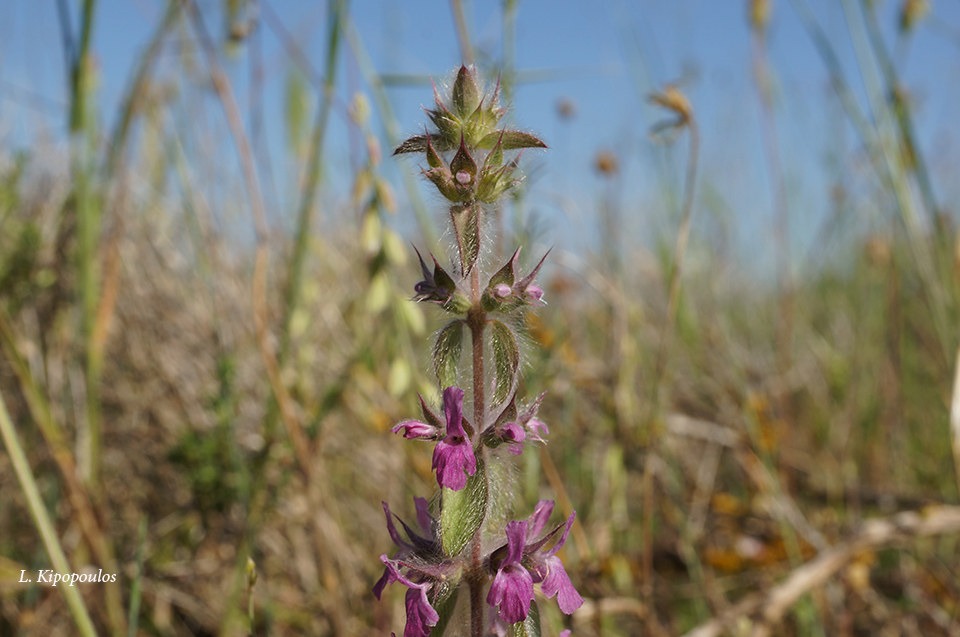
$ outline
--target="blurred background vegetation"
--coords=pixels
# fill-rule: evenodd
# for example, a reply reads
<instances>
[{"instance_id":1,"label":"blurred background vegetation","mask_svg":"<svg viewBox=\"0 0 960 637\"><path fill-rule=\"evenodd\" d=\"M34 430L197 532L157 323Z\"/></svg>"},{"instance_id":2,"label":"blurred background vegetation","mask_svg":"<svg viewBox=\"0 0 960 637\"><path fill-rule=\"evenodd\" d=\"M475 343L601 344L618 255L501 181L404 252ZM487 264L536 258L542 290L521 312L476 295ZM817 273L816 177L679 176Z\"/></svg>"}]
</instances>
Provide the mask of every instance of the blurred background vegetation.
<instances>
[{"instance_id":1,"label":"blurred background vegetation","mask_svg":"<svg viewBox=\"0 0 960 637\"><path fill-rule=\"evenodd\" d=\"M430 85L460 63L473 61L512 98L534 82L606 73L583 68L528 72L516 52L518 14L550 19L538 3L434 3L425 19L456 45L424 72L377 67L357 26L364 13L343 0L319 3L308 34L265 0L152 2L145 40L113 100L100 99L101 68L93 34L117 7L63 0L42 46L63 49L64 102L4 81L4 134L0 141L0 635L386 635L402 626L403 604L396 590L376 604L370 592L390 548L380 501L409 518L411 497L433 490L428 449L396 441L388 428L418 412L417 393L438 394L426 369L437 317L409 300L419 271L409 243L444 254L439 209L418 190L415 167L387 159L397 136L424 121L411 107L431 100ZM749 47L736 98L758 144L754 162L723 154L735 134L712 116L716 85L678 68L674 89L648 83L645 61L624 56L629 90L658 91L654 105L630 118L632 146L564 132L587 97L566 85L549 123L518 106L512 117L572 156L525 156L529 188L496 215L505 253L522 243L526 259L554 245L544 282L549 305L529 321L526 394L548 393L540 414L552 429L548 446L521 459L514 478L521 513L543 497L579 514L564 559L586 603L567 625L553 606L544 609L545 635L572 626L576 635L698 634L895 635L960 634L959 404L951 417L960 307L960 245L957 235L955 117L931 130L903 73L908 53L939 37L956 57L960 32L923 0L844 0L827 8L844 23L824 21L822 3L756 1L729 3ZM771 25L798 30L824 89L817 97L838 127L819 156L821 194L802 191L782 137L795 118L769 46ZM119 573L117 585L25 586L18 579L39 569ZM725 190L738 166L763 196L759 210L732 210ZM262 41L269 39L281 54L269 69L283 77L278 94L265 97ZM955 59L923 72L946 83L957 74ZM281 106L272 137L264 132L269 99ZM570 193L586 194L579 215L569 212ZM567 166L564 185L542 172ZM498 35L495 46L476 34L479 26ZM657 194L639 201L638 180Z\"/></svg>"}]
</instances>

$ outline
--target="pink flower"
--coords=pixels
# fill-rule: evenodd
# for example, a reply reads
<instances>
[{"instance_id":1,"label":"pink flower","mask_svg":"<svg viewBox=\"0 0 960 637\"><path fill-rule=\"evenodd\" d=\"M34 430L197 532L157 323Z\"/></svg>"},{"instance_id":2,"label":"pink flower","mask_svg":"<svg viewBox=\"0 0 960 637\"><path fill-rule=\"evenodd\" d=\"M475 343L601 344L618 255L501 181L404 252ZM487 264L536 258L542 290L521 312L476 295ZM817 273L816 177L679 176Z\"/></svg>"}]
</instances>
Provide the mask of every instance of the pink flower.
<instances>
[{"instance_id":1,"label":"pink flower","mask_svg":"<svg viewBox=\"0 0 960 637\"><path fill-rule=\"evenodd\" d=\"M443 398L447 429L447 435L437 443L433 456L432 468L436 470L438 485L457 491L466 487L467 476L476 474L476 460L472 444L463 427L462 404L464 393L459 387L451 386L444 390Z\"/></svg>"},{"instance_id":2,"label":"pink flower","mask_svg":"<svg viewBox=\"0 0 960 637\"><path fill-rule=\"evenodd\" d=\"M403 574L399 568L405 564L390 559L384 554L380 558L386 567L386 572L375 590L378 600L383 588L387 583L398 582L408 587L405 599L405 605L407 613L407 621L404 632L404 637L429 637L431 631L430 627L437 625L440 616L430 603L427 594L433 584L429 582L419 583L410 579Z\"/></svg>"},{"instance_id":3,"label":"pink flower","mask_svg":"<svg viewBox=\"0 0 960 637\"><path fill-rule=\"evenodd\" d=\"M499 567L487 597L487 604L499 608L499 616L506 624L513 624L522 621L527 617L534 594L532 575L521 563L527 530L527 521L513 521L507 524L506 533L508 540L507 556Z\"/></svg>"},{"instance_id":4,"label":"pink flower","mask_svg":"<svg viewBox=\"0 0 960 637\"><path fill-rule=\"evenodd\" d=\"M533 584L540 583L543 594L549 598L555 597L562 612L570 615L582 605L583 599L572 584L560 560L556 555L565 542L575 517L575 512L570 515L558 540L548 550L543 547L562 529L559 525L545 535L529 543L528 538L538 535L545 526L554 507L553 501L541 500L528 520L509 522L506 529L507 545L497 552L506 551L506 556L500 564L487 598L488 604L499 609L499 618L509 625L526 619L533 597Z\"/></svg>"}]
</instances>

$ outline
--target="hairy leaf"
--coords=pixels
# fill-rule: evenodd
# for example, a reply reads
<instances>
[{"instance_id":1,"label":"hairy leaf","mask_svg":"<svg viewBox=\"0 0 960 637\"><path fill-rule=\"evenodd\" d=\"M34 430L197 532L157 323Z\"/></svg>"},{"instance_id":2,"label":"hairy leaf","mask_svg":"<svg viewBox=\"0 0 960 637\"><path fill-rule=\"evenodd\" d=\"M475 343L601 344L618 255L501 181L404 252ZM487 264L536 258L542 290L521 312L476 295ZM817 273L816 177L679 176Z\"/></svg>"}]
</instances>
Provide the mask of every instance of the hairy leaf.
<instances>
[{"instance_id":1,"label":"hairy leaf","mask_svg":"<svg viewBox=\"0 0 960 637\"><path fill-rule=\"evenodd\" d=\"M486 513L488 493L487 488L486 467L478 457L476 474L469 476L465 487L458 492L444 487L441 491L440 534L441 544L445 554L452 557L459 554L466 546L482 524Z\"/></svg>"},{"instance_id":2,"label":"hairy leaf","mask_svg":"<svg viewBox=\"0 0 960 637\"><path fill-rule=\"evenodd\" d=\"M455 233L461 265L461 271L464 277L471 271L477 260L479 254L480 240L480 218L481 210L478 205L468 205L451 209L451 216Z\"/></svg>"},{"instance_id":3,"label":"hairy leaf","mask_svg":"<svg viewBox=\"0 0 960 637\"><path fill-rule=\"evenodd\" d=\"M458 369L461 356L464 332L463 327L464 323L462 319L457 319L448 323L439 333L433 349L433 363L438 382L441 388L449 387L457 384Z\"/></svg>"},{"instance_id":4,"label":"hairy leaf","mask_svg":"<svg viewBox=\"0 0 960 637\"><path fill-rule=\"evenodd\" d=\"M519 347L516 336L508 326L501 321L493 320L491 324L491 344L493 348L495 381L493 399L494 404L502 403L509 395L515 383L518 372L520 357Z\"/></svg>"},{"instance_id":5,"label":"hairy leaf","mask_svg":"<svg viewBox=\"0 0 960 637\"><path fill-rule=\"evenodd\" d=\"M486 149L491 149L500 144L503 150L509 150L533 147L534 148L546 148L547 146L544 142L532 134L520 131L510 130L504 131L495 131L487 135L480 141L479 146Z\"/></svg>"}]
</instances>

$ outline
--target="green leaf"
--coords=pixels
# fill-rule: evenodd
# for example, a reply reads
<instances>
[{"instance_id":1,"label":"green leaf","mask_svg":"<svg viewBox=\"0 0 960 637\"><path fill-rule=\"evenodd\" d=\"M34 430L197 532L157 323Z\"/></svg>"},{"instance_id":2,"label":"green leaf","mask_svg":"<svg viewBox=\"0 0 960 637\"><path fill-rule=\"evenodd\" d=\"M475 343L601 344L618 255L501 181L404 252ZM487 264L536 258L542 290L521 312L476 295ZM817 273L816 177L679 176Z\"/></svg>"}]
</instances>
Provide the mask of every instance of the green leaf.
<instances>
[{"instance_id":1,"label":"green leaf","mask_svg":"<svg viewBox=\"0 0 960 637\"><path fill-rule=\"evenodd\" d=\"M541 637L541 628L538 607L535 601L532 601L529 614L525 620L512 625L508 633L510 637Z\"/></svg>"},{"instance_id":2,"label":"green leaf","mask_svg":"<svg viewBox=\"0 0 960 637\"><path fill-rule=\"evenodd\" d=\"M428 133L424 135L415 135L405 140L394 150L393 155L415 152L423 152L427 150L432 138Z\"/></svg>"},{"instance_id":3,"label":"green leaf","mask_svg":"<svg viewBox=\"0 0 960 637\"><path fill-rule=\"evenodd\" d=\"M438 382L441 388L449 387L457 384L458 371L462 348L463 338L463 319L456 319L444 326L439 333L433 349L433 363Z\"/></svg>"},{"instance_id":4,"label":"green leaf","mask_svg":"<svg viewBox=\"0 0 960 637\"><path fill-rule=\"evenodd\" d=\"M500 404L508 397L517 377L520 357L519 348L516 337L511 329L501 321L493 320L491 324L491 342L493 351L495 380L493 399L494 404Z\"/></svg>"},{"instance_id":5,"label":"green leaf","mask_svg":"<svg viewBox=\"0 0 960 637\"><path fill-rule=\"evenodd\" d=\"M509 150L525 148L547 148L546 144L541 140L532 134L520 131L510 130L503 131L495 131L486 135L479 143L479 148L491 149L500 143L503 150Z\"/></svg>"},{"instance_id":6,"label":"green leaf","mask_svg":"<svg viewBox=\"0 0 960 637\"><path fill-rule=\"evenodd\" d=\"M458 555L467 545L482 524L486 513L488 494L487 490L486 467L478 456L476 474L468 477L466 486L458 492L445 488L441 488L440 536L442 548L446 555L452 557Z\"/></svg>"},{"instance_id":7,"label":"green leaf","mask_svg":"<svg viewBox=\"0 0 960 637\"><path fill-rule=\"evenodd\" d=\"M469 205L451 208L451 217L456 237L463 276L469 274L476 262L479 254L480 240L480 207L476 205Z\"/></svg>"}]
</instances>

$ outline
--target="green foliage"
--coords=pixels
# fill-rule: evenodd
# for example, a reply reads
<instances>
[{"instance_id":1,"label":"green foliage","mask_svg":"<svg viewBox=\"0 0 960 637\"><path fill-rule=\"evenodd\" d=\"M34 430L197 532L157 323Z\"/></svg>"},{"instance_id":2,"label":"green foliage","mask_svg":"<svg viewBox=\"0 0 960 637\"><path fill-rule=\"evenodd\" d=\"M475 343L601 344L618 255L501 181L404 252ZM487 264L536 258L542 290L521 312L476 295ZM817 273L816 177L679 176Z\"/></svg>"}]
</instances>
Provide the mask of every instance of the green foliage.
<instances>
[{"instance_id":1,"label":"green foliage","mask_svg":"<svg viewBox=\"0 0 960 637\"><path fill-rule=\"evenodd\" d=\"M436 377L441 388L457 385L457 381L465 329L464 320L456 319L449 322L437 335L433 350L433 364Z\"/></svg>"},{"instance_id":2,"label":"green foliage","mask_svg":"<svg viewBox=\"0 0 960 637\"><path fill-rule=\"evenodd\" d=\"M491 343L494 359L495 387L493 397L493 404L499 404L506 400L517 381L520 359L520 351L516 336L513 331L504 323L498 320L490 321Z\"/></svg>"},{"instance_id":3,"label":"green foliage","mask_svg":"<svg viewBox=\"0 0 960 637\"><path fill-rule=\"evenodd\" d=\"M478 258L480 249L480 225L481 209L478 205L472 204L464 206L458 206L451 208L451 217L457 244L457 250L460 261L461 270L465 275L470 273Z\"/></svg>"},{"instance_id":4,"label":"green foliage","mask_svg":"<svg viewBox=\"0 0 960 637\"><path fill-rule=\"evenodd\" d=\"M478 457L476 472L473 476L468 476L466 486L459 491L443 488L441 492L440 537L444 553L449 556L456 556L464 549L484 522L487 507L488 489L487 470L483 462Z\"/></svg>"}]
</instances>

